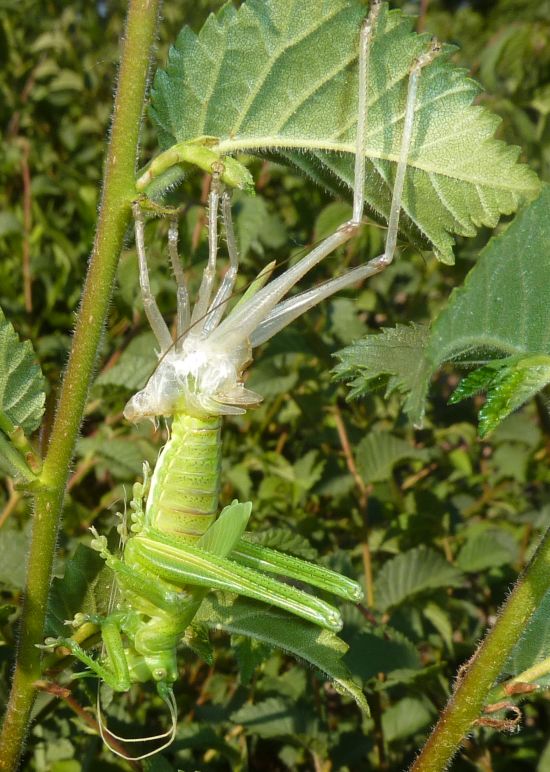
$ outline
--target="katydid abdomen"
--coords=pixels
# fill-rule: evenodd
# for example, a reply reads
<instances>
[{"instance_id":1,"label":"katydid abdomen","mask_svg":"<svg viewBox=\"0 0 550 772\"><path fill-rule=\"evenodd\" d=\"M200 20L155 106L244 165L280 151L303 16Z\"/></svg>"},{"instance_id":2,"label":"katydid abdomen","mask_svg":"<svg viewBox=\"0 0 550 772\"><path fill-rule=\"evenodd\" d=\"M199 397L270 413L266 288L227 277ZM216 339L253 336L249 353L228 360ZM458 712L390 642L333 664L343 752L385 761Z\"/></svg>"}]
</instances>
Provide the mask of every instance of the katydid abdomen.
<instances>
[{"instance_id":1,"label":"katydid abdomen","mask_svg":"<svg viewBox=\"0 0 550 772\"><path fill-rule=\"evenodd\" d=\"M182 412L174 415L170 437L159 457L153 474L145 512L145 524L160 532L193 542L203 534L215 519L217 514L220 485L221 453L221 416L195 417Z\"/></svg>"}]
</instances>

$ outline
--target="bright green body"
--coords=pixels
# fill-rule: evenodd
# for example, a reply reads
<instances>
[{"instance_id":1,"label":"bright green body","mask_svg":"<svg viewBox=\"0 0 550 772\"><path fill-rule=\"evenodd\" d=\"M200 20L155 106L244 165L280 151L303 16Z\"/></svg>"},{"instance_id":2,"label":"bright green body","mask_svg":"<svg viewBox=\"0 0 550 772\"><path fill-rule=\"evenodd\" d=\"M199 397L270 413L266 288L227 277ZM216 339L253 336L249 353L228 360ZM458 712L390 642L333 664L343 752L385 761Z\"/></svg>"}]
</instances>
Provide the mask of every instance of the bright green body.
<instances>
[{"instance_id":1,"label":"bright green body","mask_svg":"<svg viewBox=\"0 0 550 772\"><path fill-rule=\"evenodd\" d=\"M363 594L356 583L332 571L253 543L244 532L252 505L235 502L218 514L221 458L221 418L217 416L193 416L179 412L173 419L170 437L160 454L151 479L145 507L143 503L144 486L137 484L134 489L131 535L127 540L121 558L108 552L106 538L97 534L92 546L100 552L116 575L119 592L116 608L106 617L86 617L101 626L106 655L102 664L92 658L72 639L59 639L116 691L126 691L132 682L155 680L162 695L177 678L176 649L207 593L212 590L229 591L281 608L310 622L332 630L341 629L340 615L330 604L268 575L277 574L303 581L350 600L358 601Z\"/></svg>"}]
</instances>

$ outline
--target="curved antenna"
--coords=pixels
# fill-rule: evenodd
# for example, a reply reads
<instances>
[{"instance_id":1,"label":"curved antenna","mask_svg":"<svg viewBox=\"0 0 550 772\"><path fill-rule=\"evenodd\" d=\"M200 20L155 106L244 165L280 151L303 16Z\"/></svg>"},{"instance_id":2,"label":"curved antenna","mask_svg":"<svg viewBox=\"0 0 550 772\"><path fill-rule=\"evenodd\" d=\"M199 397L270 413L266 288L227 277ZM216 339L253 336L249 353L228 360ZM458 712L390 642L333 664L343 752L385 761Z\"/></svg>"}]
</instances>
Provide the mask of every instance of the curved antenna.
<instances>
[{"instance_id":1,"label":"curved antenna","mask_svg":"<svg viewBox=\"0 0 550 772\"><path fill-rule=\"evenodd\" d=\"M100 685L98 682L96 706L98 721L99 732L102 740L112 753L128 761L137 761L145 759L154 755L169 747L173 742L175 738L177 727L177 707L172 689L165 684L158 683L157 688L158 694L168 708L171 719L171 727L165 732L157 735L140 738L130 738L117 735L107 728L106 724L103 720L103 716L100 699ZM109 742L108 736L125 744L129 744L146 742L167 739L162 745L153 750L138 756L134 756L128 755L117 749Z\"/></svg>"}]
</instances>

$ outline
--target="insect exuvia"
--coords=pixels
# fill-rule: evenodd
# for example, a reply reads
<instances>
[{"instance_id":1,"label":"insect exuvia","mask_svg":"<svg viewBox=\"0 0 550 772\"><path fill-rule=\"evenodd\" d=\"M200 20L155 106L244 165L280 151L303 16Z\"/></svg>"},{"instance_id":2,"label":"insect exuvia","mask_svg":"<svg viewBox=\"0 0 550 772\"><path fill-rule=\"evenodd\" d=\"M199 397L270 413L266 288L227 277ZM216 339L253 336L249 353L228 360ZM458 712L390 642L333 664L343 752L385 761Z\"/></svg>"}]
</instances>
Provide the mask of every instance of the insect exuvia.
<instances>
[{"instance_id":1,"label":"insect exuvia","mask_svg":"<svg viewBox=\"0 0 550 772\"><path fill-rule=\"evenodd\" d=\"M417 84L423 67L430 63L439 50L435 44L411 64L399 160L397 165L384 254L321 285L291 297L286 296L313 267L356 234L363 220L369 48L380 4L374 3L360 33L358 114L352 216L294 265L272 280L265 271L232 309L228 310L238 270L238 255L231 214L231 188L247 177L246 169L233 159L216 157L214 149L204 148L212 174L208 216L209 260L192 310L178 252L177 221L171 223L168 236L170 257L177 284L177 321L174 341L151 292L145 251L143 198L137 198L133 207L141 289L145 311L160 350L160 363L144 388L129 400L123 413L130 422L161 415L171 419L170 436L159 457L150 480L134 486L131 533L120 555L110 554L105 537L94 532L92 546L100 552L115 576L120 598L107 616L77 616L76 626L90 620L100 628L104 655L95 659L71 637L49 640L48 646L64 646L116 692L128 691L132 683L154 681L172 716L172 729L151 739L173 740L177 712L171 687L178 677L176 649L209 590L226 590L278 608L328 630L338 631L342 624L339 611L330 604L275 577L297 580L346 600L357 601L363 596L359 584L332 571L249 541L245 532L253 504L234 502L218 513L221 459L220 431L223 415L241 413L261 401L261 396L245 388L243 376L252 359L252 352L303 313L341 289L381 272L393 260L405 174L413 127ZM227 242L229 269L214 294L220 209Z\"/></svg>"}]
</instances>

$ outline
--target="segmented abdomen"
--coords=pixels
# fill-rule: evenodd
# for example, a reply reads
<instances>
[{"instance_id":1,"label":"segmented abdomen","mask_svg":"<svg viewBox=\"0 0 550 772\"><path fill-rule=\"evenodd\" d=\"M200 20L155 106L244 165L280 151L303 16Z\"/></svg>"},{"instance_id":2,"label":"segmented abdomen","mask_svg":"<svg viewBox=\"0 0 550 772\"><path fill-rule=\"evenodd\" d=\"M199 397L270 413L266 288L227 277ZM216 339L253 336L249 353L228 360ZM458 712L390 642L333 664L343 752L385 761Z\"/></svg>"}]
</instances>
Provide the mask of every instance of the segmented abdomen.
<instances>
[{"instance_id":1,"label":"segmented abdomen","mask_svg":"<svg viewBox=\"0 0 550 772\"><path fill-rule=\"evenodd\" d=\"M203 534L216 517L218 508L221 460L220 417L199 418L179 413L173 419L171 436L160 455L153 474L145 512L146 524L167 534L173 534L194 541Z\"/></svg>"}]
</instances>

